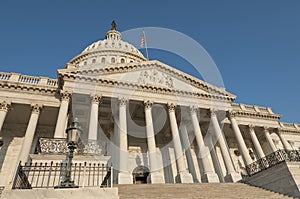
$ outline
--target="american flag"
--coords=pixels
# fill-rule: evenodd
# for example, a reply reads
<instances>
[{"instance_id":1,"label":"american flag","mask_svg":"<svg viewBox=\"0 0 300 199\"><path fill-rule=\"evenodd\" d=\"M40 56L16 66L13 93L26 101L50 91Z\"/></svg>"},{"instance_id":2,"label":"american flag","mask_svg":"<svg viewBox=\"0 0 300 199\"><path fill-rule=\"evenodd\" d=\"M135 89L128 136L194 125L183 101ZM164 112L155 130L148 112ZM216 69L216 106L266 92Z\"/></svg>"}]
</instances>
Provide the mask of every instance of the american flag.
<instances>
[{"instance_id":1,"label":"american flag","mask_svg":"<svg viewBox=\"0 0 300 199\"><path fill-rule=\"evenodd\" d=\"M143 48L145 44L145 36L143 31L142 39L141 40L140 47Z\"/></svg>"}]
</instances>

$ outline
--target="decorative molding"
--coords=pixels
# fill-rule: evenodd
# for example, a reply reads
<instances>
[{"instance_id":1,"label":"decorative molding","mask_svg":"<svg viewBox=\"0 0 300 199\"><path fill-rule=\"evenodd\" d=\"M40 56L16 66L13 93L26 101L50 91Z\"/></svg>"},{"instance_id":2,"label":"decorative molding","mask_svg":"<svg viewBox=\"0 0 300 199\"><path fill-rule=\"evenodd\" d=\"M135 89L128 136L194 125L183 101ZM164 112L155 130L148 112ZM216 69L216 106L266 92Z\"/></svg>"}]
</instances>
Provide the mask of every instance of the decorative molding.
<instances>
[{"instance_id":1,"label":"decorative molding","mask_svg":"<svg viewBox=\"0 0 300 199\"><path fill-rule=\"evenodd\" d=\"M149 100L145 101L144 100L144 104L145 110L150 109L152 108L153 102L152 102Z\"/></svg>"},{"instance_id":2,"label":"decorative molding","mask_svg":"<svg viewBox=\"0 0 300 199\"><path fill-rule=\"evenodd\" d=\"M10 109L11 105L11 104L6 101L2 101L1 103L0 101L0 111L5 111L6 112Z\"/></svg>"}]
</instances>

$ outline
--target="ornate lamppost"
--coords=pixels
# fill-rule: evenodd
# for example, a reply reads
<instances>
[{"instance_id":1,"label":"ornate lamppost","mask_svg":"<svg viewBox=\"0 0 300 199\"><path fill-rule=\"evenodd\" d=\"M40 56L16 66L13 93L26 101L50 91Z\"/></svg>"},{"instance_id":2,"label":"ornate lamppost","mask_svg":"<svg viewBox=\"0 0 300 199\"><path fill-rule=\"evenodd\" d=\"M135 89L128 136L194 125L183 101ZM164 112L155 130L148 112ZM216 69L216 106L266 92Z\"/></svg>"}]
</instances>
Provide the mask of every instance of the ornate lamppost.
<instances>
[{"instance_id":1,"label":"ornate lamppost","mask_svg":"<svg viewBox=\"0 0 300 199\"><path fill-rule=\"evenodd\" d=\"M82 133L82 130L79 125L77 118L75 118L70 126L66 129L68 146L69 152L68 161L66 169L65 177L63 181L61 181L59 185L53 188L78 188L79 186L74 184L74 182L71 178L71 174L72 160L74 156L74 151L77 147L79 138L81 133Z\"/></svg>"}]
</instances>

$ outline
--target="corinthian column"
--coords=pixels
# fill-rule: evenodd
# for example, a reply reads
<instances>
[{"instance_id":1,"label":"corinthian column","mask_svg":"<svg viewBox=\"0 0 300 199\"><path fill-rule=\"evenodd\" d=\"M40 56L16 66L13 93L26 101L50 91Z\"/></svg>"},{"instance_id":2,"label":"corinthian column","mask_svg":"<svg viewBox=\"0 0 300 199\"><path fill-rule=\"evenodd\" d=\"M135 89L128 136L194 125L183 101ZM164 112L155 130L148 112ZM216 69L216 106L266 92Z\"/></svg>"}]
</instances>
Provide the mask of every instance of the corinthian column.
<instances>
[{"instance_id":1,"label":"corinthian column","mask_svg":"<svg viewBox=\"0 0 300 199\"><path fill-rule=\"evenodd\" d=\"M287 141L282 135L282 134L279 129L276 129L275 131L279 137L281 141L283 146L284 146L284 149L289 150L293 150L293 149L289 143Z\"/></svg>"},{"instance_id":2,"label":"corinthian column","mask_svg":"<svg viewBox=\"0 0 300 199\"><path fill-rule=\"evenodd\" d=\"M164 181L163 177L161 173L159 173L157 166L157 158L156 147L154 130L152 116L152 111L151 113L152 106L152 102L148 101L146 101L144 102L145 110L146 129L147 137L148 151L149 155L150 169L150 180L152 184L157 183L164 183Z\"/></svg>"},{"instance_id":3,"label":"corinthian column","mask_svg":"<svg viewBox=\"0 0 300 199\"><path fill-rule=\"evenodd\" d=\"M205 146L202 134L197 116L197 109L194 107L190 107L190 111L195 135L198 147L199 147L199 157L201 160L203 166L203 170L204 176L202 176L202 182L219 182L218 176L217 175L214 171L214 169L211 157L209 148L206 146Z\"/></svg>"},{"instance_id":4,"label":"corinthian column","mask_svg":"<svg viewBox=\"0 0 300 199\"><path fill-rule=\"evenodd\" d=\"M20 158L19 158L23 163L27 162L30 151L32 144L35 132L37 125L40 112L41 108L41 106L37 104L33 105L32 104L32 109L30 119L27 128L24 138L20 154Z\"/></svg>"},{"instance_id":5,"label":"corinthian column","mask_svg":"<svg viewBox=\"0 0 300 199\"><path fill-rule=\"evenodd\" d=\"M259 158L263 158L265 155L261 146L257 137L255 133L254 126L255 125L249 125L249 129L252 142L254 146L255 150L256 151Z\"/></svg>"},{"instance_id":6,"label":"corinthian column","mask_svg":"<svg viewBox=\"0 0 300 199\"><path fill-rule=\"evenodd\" d=\"M224 162L226 168L227 174L225 177L225 181L230 182L235 182L240 180L241 179L241 175L236 172L233 165L227 146L226 142L220 127L216 114L214 110L210 110L211 120L215 135L215 136L218 141L221 151L221 152Z\"/></svg>"},{"instance_id":7,"label":"corinthian column","mask_svg":"<svg viewBox=\"0 0 300 199\"><path fill-rule=\"evenodd\" d=\"M10 107L10 103L5 102L7 101L4 101L0 102L0 133L2 128L2 127L7 113Z\"/></svg>"},{"instance_id":8,"label":"corinthian column","mask_svg":"<svg viewBox=\"0 0 300 199\"><path fill-rule=\"evenodd\" d=\"M54 138L65 138L65 128L67 120L68 108L71 94L66 91L61 93L61 103L57 119L57 121L54 136Z\"/></svg>"},{"instance_id":9,"label":"corinthian column","mask_svg":"<svg viewBox=\"0 0 300 199\"><path fill-rule=\"evenodd\" d=\"M126 119L127 111L127 106L128 100L123 98L119 99L119 150L120 148L119 157L119 166L118 183L121 184L132 184L133 182L132 176L128 171L128 150L127 131L127 117Z\"/></svg>"},{"instance_id":10,"label":"corinthian column","mask_svg":"<svg viewBox=\"0 0 300 199\"><path fill-rule=\"evenodd\" d=\"M177 122L176 120L175 111L175 107L177 107L173 104L168 104L168 109L170 122L172 135L176 161L177 162L178 174L176 177L176 181L178 182L185 183L193 183L193 180L191 174L189 173L188 172L184 161L182 148L179 135Z\"/></svg>"},{"instance_id":11,"label":"corinthian column","mask_svg":"<svg viewBox=\"0 0 300 199\"><path fill-rule=\"evenodd\" d=\"M96 142L97 140L98 122L98 109L101 98L102 97L96 96L98 95L94 95L92 96L91 97L91 110L90 114L89 129L88 140L91 141Z\"/></svg>"},{"instance_id":12,"label":"corinthian column","mask_svg":"<svg viewBox=\"0 0 300 199\"><path fill-rule=\"evenodd\" d=\"M270 135L268 127L263 127L264 129L265 136L268 143L272 152L272 153L276 151L277 151L277 149Z\"/></svg>"},{"instance_id":13,"label":"corinthian column","mask_svg":"<svg viewBox=\"0 0 300 199\"><path fill-rule=\"evenodd\" d=\"M241 152L245 165L248 165L252 163L252 159L251 158L248 150L241 133L238 125L235 118L233 117L235 116L233 112L227 112L227 116L229 119L231 123L232 128L238 143L239 149Z\"/></svg>"}]
</instances>

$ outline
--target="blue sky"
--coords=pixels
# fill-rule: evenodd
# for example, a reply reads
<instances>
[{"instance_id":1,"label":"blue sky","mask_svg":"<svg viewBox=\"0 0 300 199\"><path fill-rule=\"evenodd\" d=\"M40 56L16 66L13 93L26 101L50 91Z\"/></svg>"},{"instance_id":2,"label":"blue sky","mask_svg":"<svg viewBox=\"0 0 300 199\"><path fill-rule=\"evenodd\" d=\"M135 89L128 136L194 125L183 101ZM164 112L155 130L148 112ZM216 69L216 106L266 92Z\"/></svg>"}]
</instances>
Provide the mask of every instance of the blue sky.
<instances>
[{"instance_id":1,"label":"blue sky","mask_svg":"<svg viewBox=\"0 0 300 199\"><path fill-rule=\"evenodd\" d=\"M120 31L141 27L160 27L172 29L186 34L198 42L206 49L217 65L221 73L226 89L237 96L236 102L271 107L275 113L283 114L282 121L300 123L300 94L299 90L300 62L300 1L294 0L280 1L276 0L252 1L236 0L218 1L214 0L200 1L135 1L97 1L89 0L85 1L33 0L19 1L0 1L0 71L21 73L30 75L45 76L56 78L56 70L64 67L69 60L78 54L88 45L94 41L102 39L109 28L112 20L116 20L118 27ZM150 59L157 59L188 72L189 65L165 52L150 52Z\"/></svg>"}]
</instances>

